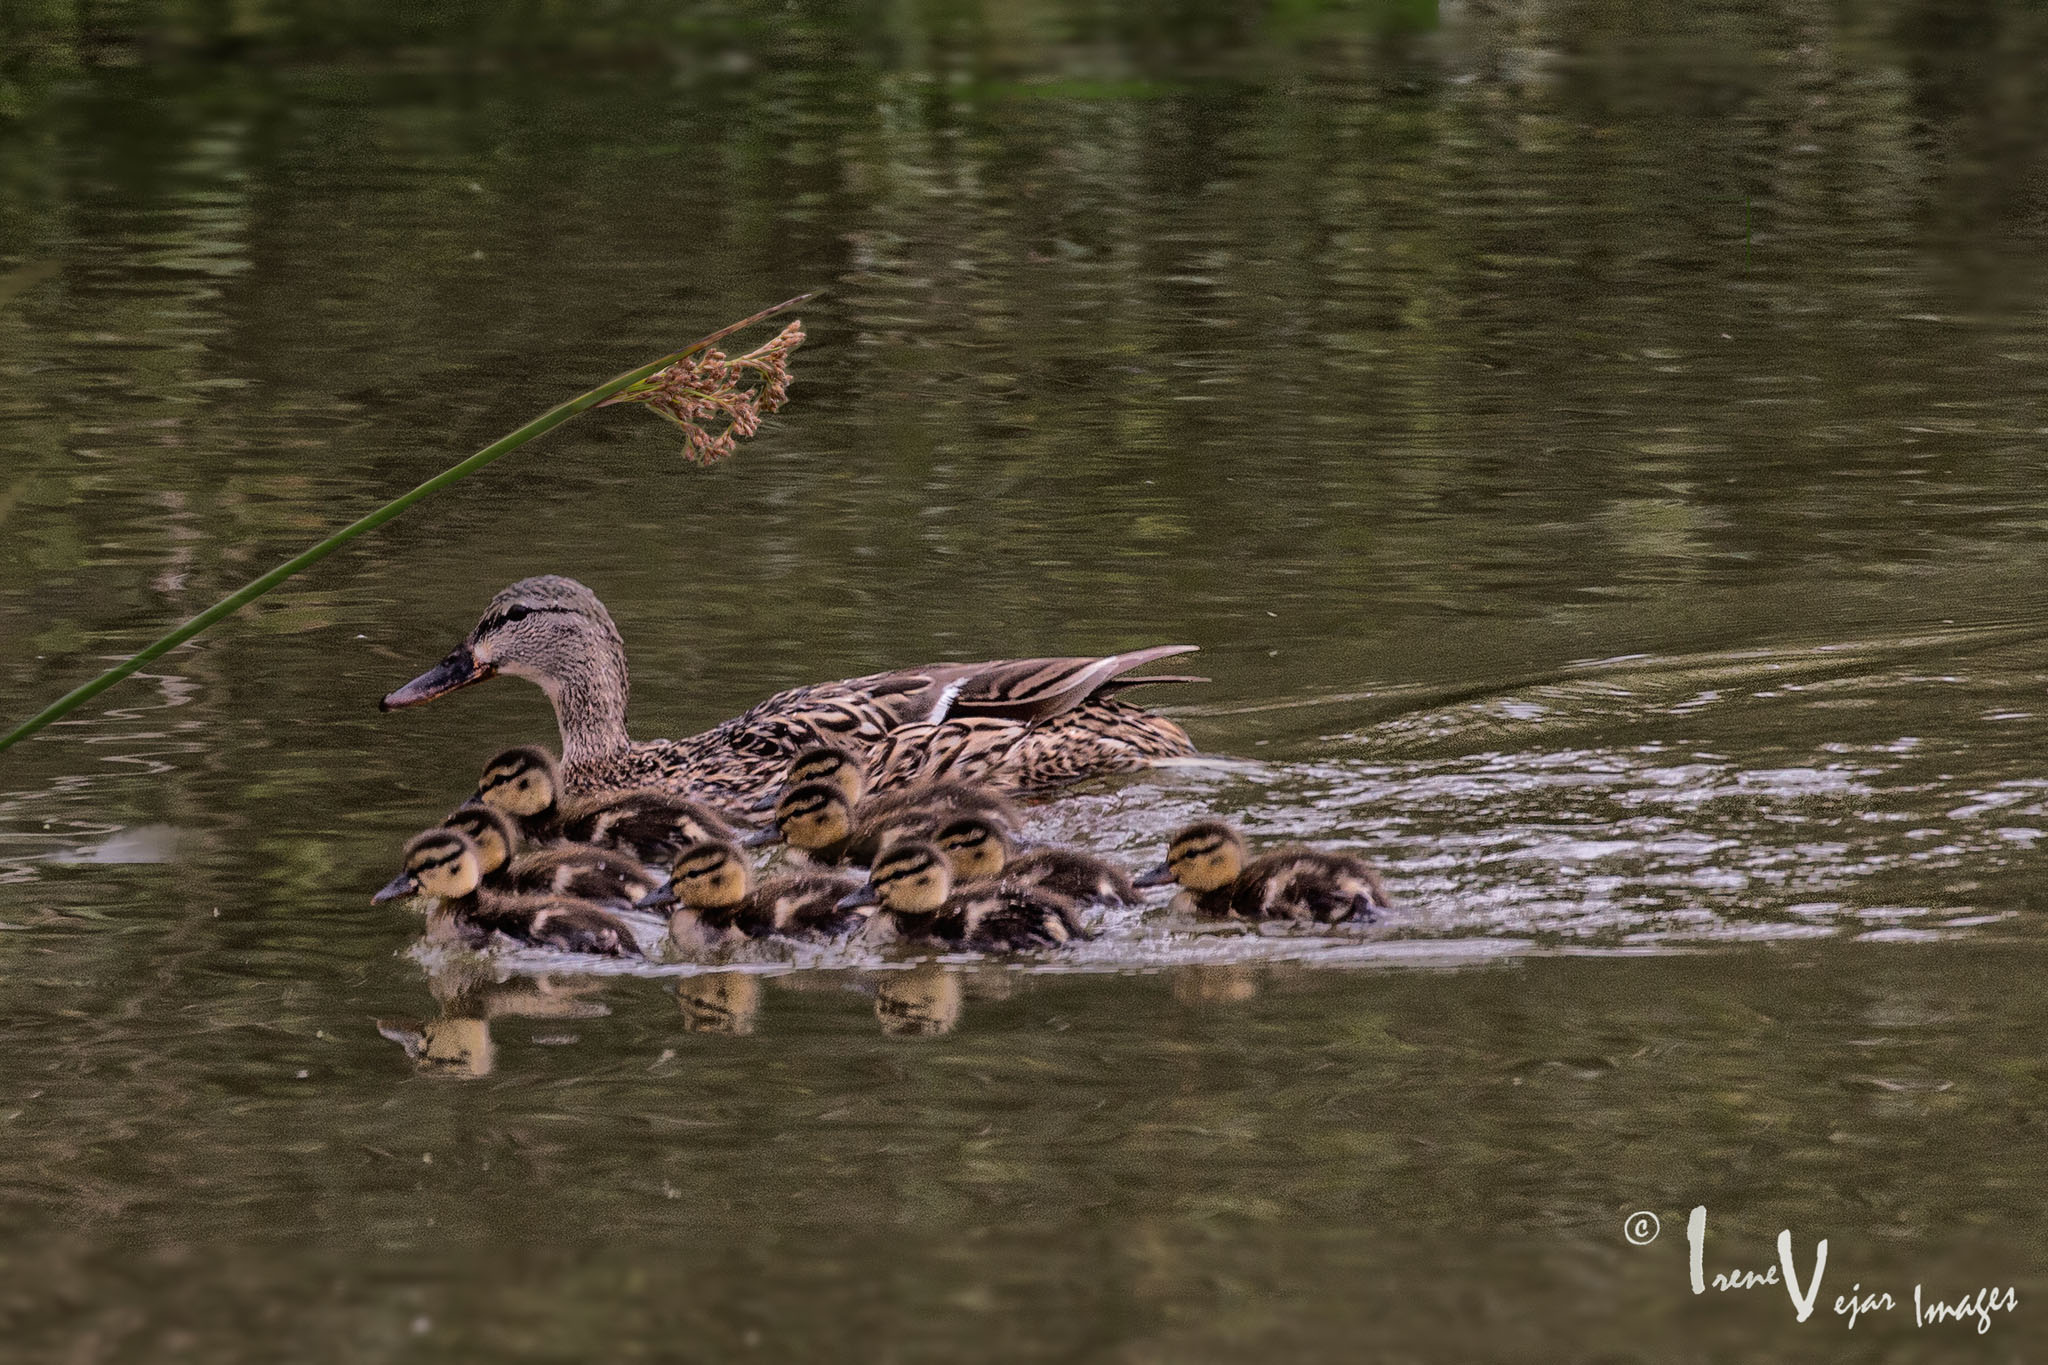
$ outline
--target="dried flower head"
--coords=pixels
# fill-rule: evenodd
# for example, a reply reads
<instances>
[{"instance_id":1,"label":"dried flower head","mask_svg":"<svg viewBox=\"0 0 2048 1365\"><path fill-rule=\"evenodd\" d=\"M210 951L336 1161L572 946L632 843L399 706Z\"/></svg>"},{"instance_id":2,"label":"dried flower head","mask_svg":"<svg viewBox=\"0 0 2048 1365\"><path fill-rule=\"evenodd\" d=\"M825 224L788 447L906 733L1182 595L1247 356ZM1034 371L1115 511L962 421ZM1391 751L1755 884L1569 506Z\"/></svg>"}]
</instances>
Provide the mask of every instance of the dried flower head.
<instances>
[{"instance_id":1,"label":"dried flower head","mask_svg":"<svg viewBox=\"0 0 2048 1365\"><path fill-rule=\"evenodd\" d=\"M599 406L625 402L641 403L681 428L686 436L686 459L707 464L732 454L738 439L752 436L758 430L762 413L778 411L787 400L791 374L788 358L805 339L801 321L795 321L763 346L734 358L712 348L693 354L604 400Z\"/></svg>"}]
</instances>

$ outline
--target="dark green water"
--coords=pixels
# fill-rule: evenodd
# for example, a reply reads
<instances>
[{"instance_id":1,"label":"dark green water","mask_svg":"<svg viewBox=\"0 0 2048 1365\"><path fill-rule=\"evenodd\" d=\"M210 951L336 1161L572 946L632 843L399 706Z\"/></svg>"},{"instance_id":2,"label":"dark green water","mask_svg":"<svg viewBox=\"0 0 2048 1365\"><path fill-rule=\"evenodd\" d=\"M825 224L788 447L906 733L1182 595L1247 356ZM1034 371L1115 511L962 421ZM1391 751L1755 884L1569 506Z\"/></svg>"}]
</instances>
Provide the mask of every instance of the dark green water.
<instances>
[{"instance_id":1,"label":"dark green water","mask_svg":"<svg viewBox=\"0 0 2048 1365\"><path fill-rule=\"evenodd\" d=\"M2048 26L2016 8L1893 3L1834 12L1787 6L1378 9L993 5L728 12L544 59L529 45L298 49L238 66L108 46L0 89L0 714L13 721L273 563L569 394L799 289L819 287L792 407L725 466L685 467L671 432L634 411L585 417L341 555L0 762L0 1339L23 1360L1106 1359L2020 1360L2039 1356L2048 1272L2040 871L2048 857L2048 157ZM440 816L494 748L552 735L541 694L511 680L391 717L374 700L440 656L506 581L569 572L598 589L628 638L640 735L691 733L788 684L922 661L1199 642L1210 683L1171 705L1205 749L1244 761L1089 787L1036 813L1035 827L1139 863L1194 812L1370 852L1417 917L1396 941L1127 937L1059 970L803 971L745 980L428 978L402 915L367 906L404 836ZM1683 1224L1708 1205L1706 1273L1771 1266L1779 1228L1831 1251L1812 1321L1779 1288L1691 1294ZM1911 1288L2018 1291L1992 1325L1912 1326ZM423 1019L444 1069L420 1070L375 1023ZM1855 1284L1902 1301L1847 1328L1832 1305ZM1633 1210L1662 1217L1654 1245L1623 1239ZM703 1029L710 998L748 1031ZM884 1033L906 1011L939 1036Z\"/></svg>"}]
</instances>

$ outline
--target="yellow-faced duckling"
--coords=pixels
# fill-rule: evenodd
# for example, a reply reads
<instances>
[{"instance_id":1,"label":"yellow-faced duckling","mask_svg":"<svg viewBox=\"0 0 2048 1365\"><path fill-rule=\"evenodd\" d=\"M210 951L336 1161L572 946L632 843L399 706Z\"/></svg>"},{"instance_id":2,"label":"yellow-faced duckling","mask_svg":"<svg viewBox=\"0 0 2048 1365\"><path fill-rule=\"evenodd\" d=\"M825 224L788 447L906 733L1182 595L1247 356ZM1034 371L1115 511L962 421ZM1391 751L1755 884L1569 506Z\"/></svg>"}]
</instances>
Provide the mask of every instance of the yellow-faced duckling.
<instances>
[{"instance_id":1,"label":"yellow-faced duckling","mask_svg":"<svg viewBox=\"0 0 2048 1365\"><path fill-rule=\"evenodd\" d=\"M459 829L434 828L412 838L405 847L401 872L373 897L373 904L419 894L438 898L443 915L449 917L465 942L481 948L495 931L521 943L617 957L642 955L624 923L594 903L564 896L499 893L482 887L483 871L474 841Z\"/></svg>"},{"instance_id":2,"label":"yellow-faced duckling","mask_svg":"<svg viewBox=\"0 0 2048 1365\"><path fill-rule=\"evenodd\" d=\"M668 886L641 900L639 908L652 910L675 904L671 922L671 937L684 951L704 951L730 942L774 936L818 940L834 938L864 921L864 914L839 904L859 887L858 879L847 873L799 872L774 876L754 885L747 861L738 846L728 841L703 841L677 855Z\"/></svg>"},{"instance_id":3,"label":"yellow-faced duckling","mask_svg":"<svg viewBox=\"0 0 2048 1365\"><path fill-rule=\"evenodd\" d=\"M592 845L628 855L644 863L663 864L690 843L733 837L734 827L721 815L699 802L658 790L615 792L584 800L561 801L560 774L553 755L540 746L519 746L495 756L485 767L473 800L502 810L514 820L525 838L538 843L561 841Z\"/></svg>"},{"instance_id":4,"label":"yellow-faced duckling","mask_svg":"<svg viewBox=\"0 0 2048 1365\"><path fill-rule=\"evenodd\" d=\"M469 835L477 847L485 889L501 892L556 894L588 900L610 908L627 908L659 887L662 880L635 859L620 853L583 844L557 843L513 856L519 837L510 817L494 807L467 803L443 820L443 828L457 829Z\"/></svg>"},{"instance_id":5,"label":"yellow-faced duckling","mask_svg":"<svg viewBox=\"0 0 2048 1365\"><path fill-rule=\"evenodd\" d=\"M751 837L750 843L772 842L777 837L815 863L869 865L880 852L904 839L928 839L944 826L966 815L977 815L1006 831L1016 826L1015 808L998 794L974 784L953 782L924 784L854 804L840 784L817 780L787 790L776 804L773 832Z\"/></svg>"},{"instance_id":6,"label":"yellow-faced duckling","mask_svg":"<svg viewBox=\"0 0 2048 1365\"><path fill-rule=\"evenodd\" d=\"M1166 861L1137 879L1137 886L1152 886L1178 882L1183 890L1174 902L1203 915L1258 920L1372 923L1393 906L1379 873L1360 857L1299 847L1281 848L1248 861L1245 840L1234 828L1220 821L1201 821L1181 829L1170 842Z\"/></svg>"},{"instance_id":7,"label":"yellow-faced duckling","mask_svg":"<svg viewBox=\"0 0 2048 1365\"><path fill-rule=\"evenodd\" d=\"M814 782L824 782L839 787L850 803L858 803L865 793L866 780L861 761L851 750L836 745L824 744L801 750L793 757L781 787L770 790L750 807L759 813L772 810L781 796L798 787Z\"/></svg>"},{"instance_id":8,"label":"yellow-faced duckling","mask_svg":"<svg viewBox=\"0 0 2048 1365\"><path fill-rule=\"evenodd\" d=\"M971 885L999 879L1006 883L1037 888L1079 903L1137 904L1140 896L1127 874L1105 860L1080 850L1058 847L1039 848L1010 858L1010 839L1002 827L980 815L955 820L939 831L932 840L947 856L956 885Z\"/></svg>"},{"instance_id":9,"label":"yellow-faced duckling","mask_svg":"<svg viewBox=\"0 0 2048 1365\"><path fill-rule=\"evenodd\" d=\"M1058 947L1089 937L1076 920L1070 902L1037 889L998 882L955 889L946 857L934 844L919 840L895 844L876 859L866 888L842 901L842 905L878 904L877 927L884 922L896 937L910 941L983 951Z\"/></svg>"},{"instance_id":10,"label":"yellow-faced duckling","mask_svg":"<svg viewBox=\"0 0 2048 1365\"><path fill-rule=\"evenodd\" d=\"M679 740L634 741L626 728L629 688L625 649L614 619L589 587L563 576L538 576L513 583L494 597L465 639L437 665L383 698L383 710L416 706L500 674L526 678L547 692L558 722L566 791L580 797L647 788L740 810L782 781L790 755L805 742L832 733L862 756L878 785L947 774L983 778L1009 789L1053 786L1102 773L1128 771L1195 752L1181 726L1133 706L1119 695L1128 686L1189 679L1129 676L1140 665L1193 650L1191 645L1166 645L1108 656L941 663L789 689L702 734Z\"/></svg>"}]
</instances>

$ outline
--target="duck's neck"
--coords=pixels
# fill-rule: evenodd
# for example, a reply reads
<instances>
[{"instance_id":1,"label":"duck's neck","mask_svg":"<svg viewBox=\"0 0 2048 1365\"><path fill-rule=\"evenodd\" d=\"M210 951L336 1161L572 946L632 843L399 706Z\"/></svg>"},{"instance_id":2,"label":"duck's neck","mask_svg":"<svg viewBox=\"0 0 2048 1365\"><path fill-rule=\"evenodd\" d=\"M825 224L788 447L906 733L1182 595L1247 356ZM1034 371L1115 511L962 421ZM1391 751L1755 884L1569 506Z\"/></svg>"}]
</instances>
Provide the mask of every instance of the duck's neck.
<instances>
[{"instance_id":1,"label":"duck's neck","mask_svg":"<svg viewBox=\"0 0 2048 1365\"><path fill-rule=\"evenodd\" d=\"M628 687L623 657L579 660L577 666L558 675L533 679L548 693L557 717L563 767L573 769L600 762L626 749L631 744L626 725Z\"/></svg>"}]
</instances>

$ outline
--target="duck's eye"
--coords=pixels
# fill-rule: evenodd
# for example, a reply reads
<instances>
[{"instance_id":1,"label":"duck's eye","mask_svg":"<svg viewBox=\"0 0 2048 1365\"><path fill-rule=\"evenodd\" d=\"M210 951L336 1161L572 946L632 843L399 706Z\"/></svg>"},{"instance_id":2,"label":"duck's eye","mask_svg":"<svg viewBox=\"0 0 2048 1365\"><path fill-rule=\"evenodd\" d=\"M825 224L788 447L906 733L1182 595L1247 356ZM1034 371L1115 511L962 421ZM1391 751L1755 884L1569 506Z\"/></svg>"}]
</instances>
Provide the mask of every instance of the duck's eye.
<instances>
[{"instance_id":1,"label":"duck's eye","mask_svg":"<svg viewBox=\"0 0 2048 1365\"><path fill-rule=\"evenodd\" d=\"M532 609L523 605L515 605L506 611L504 618L507 622L516 622L524 619L530 614Z\"/></svg>"}]
</instances>

